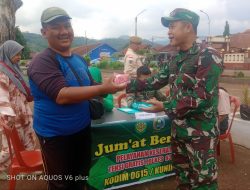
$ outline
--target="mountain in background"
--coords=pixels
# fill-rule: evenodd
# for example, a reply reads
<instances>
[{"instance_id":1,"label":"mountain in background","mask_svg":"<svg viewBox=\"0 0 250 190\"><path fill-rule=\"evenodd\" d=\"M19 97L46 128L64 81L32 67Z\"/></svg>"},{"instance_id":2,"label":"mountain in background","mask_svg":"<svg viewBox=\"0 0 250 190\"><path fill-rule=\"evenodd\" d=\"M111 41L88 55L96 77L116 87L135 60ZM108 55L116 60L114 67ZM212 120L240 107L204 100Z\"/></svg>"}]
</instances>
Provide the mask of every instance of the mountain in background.
<instances>
[{"instance_id":1,"label":"mountain in background","mask_svg":"<svg viewBox=\"0 0 250 190\"><path fill-rule=\"evenodd\" d=\"M155 41L154 39L154 43L153 46L158 45L160 45L165 46L169 44L169 39L156 39Z\"/></svg>"},{"instance_id":2,"label":"mountain in background","mask_svg":"<svg viewBox=\"0 0 250 190\"><path fill-rule=\"evenodd\" d=\"M117 50L118 51L120 51L127 47L129 44L129 36L125 35L124 35L117 38L107 38L99 40L94 39L90 39L82 37L75 37L73 43L72 42L72 47L75 47L88 44L105 43L111 46ZM27 42L27 44L32 52L39 52L43 50L47 47L47 41L39 34L32 33L26 32L24 32L22 33ZM154 41L154 42L153 46L160 45L167 45L168 43L167 41L161 40L157 40L159 41ZM141 41L146 44L151 44L152 46L152 41L151 41L144 39Z\"/></svg>"}]
</instances>

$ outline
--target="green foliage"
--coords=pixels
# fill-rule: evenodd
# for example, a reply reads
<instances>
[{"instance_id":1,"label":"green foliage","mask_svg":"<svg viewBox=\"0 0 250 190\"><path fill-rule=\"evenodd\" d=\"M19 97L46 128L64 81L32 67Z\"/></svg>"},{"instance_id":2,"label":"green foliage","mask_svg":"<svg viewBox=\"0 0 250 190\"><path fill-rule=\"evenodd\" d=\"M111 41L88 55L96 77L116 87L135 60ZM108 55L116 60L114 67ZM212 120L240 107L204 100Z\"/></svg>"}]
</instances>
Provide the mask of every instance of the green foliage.
<instances>
[{"instance_id":1,"label":"green foliage","mask_svg":"<svg viewBox=\"0 0 250 190\"><path fill-rule=\"evenodd\" d=\"M158 55L156 53L148 51L148 52L144 54L145 58L145 63L148 67L152 61L156 60L156 58L154 58Z\"/></svg>"},{"instance_id":2,"label":"green foliage","mask_svg":"<svg viewBox=\"0 0 250 190\"><path fill-rule=\"evenodd\" d=\"M84 59L89 66L91 60L89 55L85 55L87 56L84 56Z\"/></svg>"},{"instance_id":3,"label":"green foliage","mask_svg":"<svg viewBox=\"0 0 250 190\"><path fill-rule=\"evenodd\" d=\"M115 70L122 69L124 68L124 64L118 61L116 62L112 62L108 65L110 69L111 68Z\"/></svg>"},{"instance_id":4,"label":"green foliage","mask_svg":"<svg viewBox=\"0 0 250 190\"><path fill-rule=\"evenodd\" d=\"M95 67L99 68L98 65L99 64L91 64L91 67Z\"/></svg>"},{"instance_id":5,"label":"green foliage","mask_svg":"<svg viewBox=\"0 0 250 190\"><path fill-rule=\"evenodd\" d=\"M236 77L239 78L244 78L244 73L241 71L237 73Z\"/></svg>"},{"instance_id":6,"label":"green foliage","mask_svg":"<svg viewBox=\"0 0 250 190\"><path fill-rule=\"evenodd\" d=\"M227 36L231 35L230 34L230 30L228 21L226 21L226 22L223 34L224 37Z\"/></svg>"},{"instance_id":7,"label":"green foliage","mask_svg":"<svg viewBox=\"0 0 250 190\"><path fill-rule=\"evenodd\" d=\"M111 57L117 59L121 58L119 57L124 57L124 56L122 52L116 52L112 54Z\"/></svg>"},{"instance_id":8,"label":"green foliage","mask_svg":"<svg viewBox=\"0 0 250 190\"><path fill-rule=\"evenodd\" d=\"M244 104L250 106L250 99L248 86L245 86L243 89L243 93L242 104Z\"/></svg>"},{"instance_id":9,"label":"green foliage","mask_svg":"<svg viewBox=\"0 0 250 190\"><path fill-rule=\"evenodd\" d=\"M21 60L20 62L20 66L26 66L27 61L25 60Z\"/></svg>"},{"instance_id":10,"label":"green foliage","mask_svg":"<svg viewBox=\"0 0 250 190\"><path fill-rule=\"evenodd\" d=\"M94 66L95 66L101 69L110 69L115 70L122 69L124 68L124 64L118 61L114 62L110 62L107 60L103 60L99 62L99 63L91 65Z\"/></svg>"},{"instance_id":11,"label":"green foliage","mask_svg":"<svg viewBox=\"0 0 250 190\"><path fill-rule=\"evenodd\" d=\"M147 49L139 49L141 50L137 50L136 53L139 55L144 55L149 52L148 51Z\"/></svg>"},{"instance_id":12,"label":"green foliage","mask_svg":"<svg viewBox=\"0 0 250 190\"><path fill-rule=\"evenodd\" d=\"M152 68L154 67L157 67L158 66L157 61L149 61L151 62L147 65Z\"/></svg>"},{"instance_id":13,"label":"green foliage","mask_svg":"<svg viewBox=\"0 0 250 190\"><path fill-rule=\"evenodd\" d=\"M97 67L101 69L106 69L108 66L109 62L107 60L103 60L96 64Z\"/></svg>"},{"instance_id":14,"label":"green foliage","mask_svg":"<svg viewBox=\"0 0 250 190\"><path fill-rule=\"evenodd\" d=\"M157 61L150 61L150 64L149 62L148 67L152 69L153 73L155 73L159 71L159 69Z\"/></svg>"},{"instance_id":15,"label":"green foliage","mask_svg":"<svg viewBox=\"0 0 250 190\"><path fill-rule=\"evenodd\" d=\"M16 26L15 31L15 38L17 42L23 46L24 46L24 48L22 52L22 59L29 59L30 57L30 50L26 42L26 40L23 35L18 26L17 28Z\"/></svg>"}]
</instances>

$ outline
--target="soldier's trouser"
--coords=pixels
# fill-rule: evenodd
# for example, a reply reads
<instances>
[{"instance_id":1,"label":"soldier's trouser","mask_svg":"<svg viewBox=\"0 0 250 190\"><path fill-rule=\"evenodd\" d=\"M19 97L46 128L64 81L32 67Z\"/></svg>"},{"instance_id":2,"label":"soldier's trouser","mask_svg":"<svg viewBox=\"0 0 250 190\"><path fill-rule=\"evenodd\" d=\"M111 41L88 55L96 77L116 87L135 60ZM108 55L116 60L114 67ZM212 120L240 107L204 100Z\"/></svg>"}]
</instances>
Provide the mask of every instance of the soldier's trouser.
<instances>
[{"instance_id":1,"label":"soldier's trouser","mask_svg":"<svg viewBox=\"0 0 250 190\"><path fill-rule=\"evenodd\" d=\"M217 180L217 167L216 148L218 140L217 138L207 137L188 137L184 138L172 137L173 164L173 166L177 175L177 179L178 185L177 189L182 190L188 190L192 189L199 190L214 190L218 189Z\"/></svg>"}]
</instances>

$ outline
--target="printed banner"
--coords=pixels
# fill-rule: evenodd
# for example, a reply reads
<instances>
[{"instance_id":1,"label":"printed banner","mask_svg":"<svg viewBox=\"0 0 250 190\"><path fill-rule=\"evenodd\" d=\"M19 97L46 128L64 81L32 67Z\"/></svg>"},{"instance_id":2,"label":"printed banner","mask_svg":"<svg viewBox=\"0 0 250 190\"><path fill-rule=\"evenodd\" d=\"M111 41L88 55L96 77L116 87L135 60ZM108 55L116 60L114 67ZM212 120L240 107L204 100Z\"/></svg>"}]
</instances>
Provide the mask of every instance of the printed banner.
<instances>
[{"instance_id":1,"label":"printed banner","mask_svg":"<svg viewBox=\"0 0 250 190\"><path fill-rule=\"evenodd\" d=\"M127 121L110 123L95 125L92 129L92 166L88 182L94 189L114 189L118 186L120 187L127 186L132 183L141 183L144 181L148 181L170 175L173 175L171 159L171 152L172 154L170 143L171 139L170 122L166 116L160 116L154 119Z\"/></svg>"}]
</instances>

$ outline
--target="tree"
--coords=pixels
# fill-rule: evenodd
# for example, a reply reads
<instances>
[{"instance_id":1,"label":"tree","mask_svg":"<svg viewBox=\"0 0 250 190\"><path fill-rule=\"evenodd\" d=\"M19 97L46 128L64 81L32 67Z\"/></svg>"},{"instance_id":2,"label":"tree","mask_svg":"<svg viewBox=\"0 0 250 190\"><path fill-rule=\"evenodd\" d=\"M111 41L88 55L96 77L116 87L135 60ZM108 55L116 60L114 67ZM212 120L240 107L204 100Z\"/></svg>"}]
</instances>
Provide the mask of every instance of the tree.
<instances>
[{"instance_id":1,"label":"tree","mask_svg":"<svg viewBox=\"0 0 250 190\"><path fill-rule=\"evenodd\" d=\"M88 65L90 65L91 59L89 54L88 54L84 56L84 60L86 61Z\"/></svg>"},{"instance_id":2,"label":"tree","mask_svg":"<svg viewBox=\"0 0 250 190\"><path fill-rule=\"evenodd\" d=\"M226 21L226 22L223 34L224 37L227 36L231 35L230 34L230 30L228 21Z\"/></svg>"},{"instance_id":3,"label":"tree","mask_svg":"<svg viewBox=\"0 0 250 190\"><path fill-rule=\"evenodd\" d=\"M23 35L19 28L20 27L15 27L15 38L17 42L23 46L24 46L24 48L22 52L22 59L29 59L30 57L30 50L28 46L27 45L26 40Z\"/></svg>"},{"instance_id":4,"label":"tree","mask_svg":"<svg viewBox=\"0 0 250 190\"><path fill-rule=\"evenodd\" d=\"M0 44L1 44L7 40L15 40L15 14L18 8L20 8L22 5L22 1L20 0L0 0L0 40Z\"/></svg>"}]
</instances>

